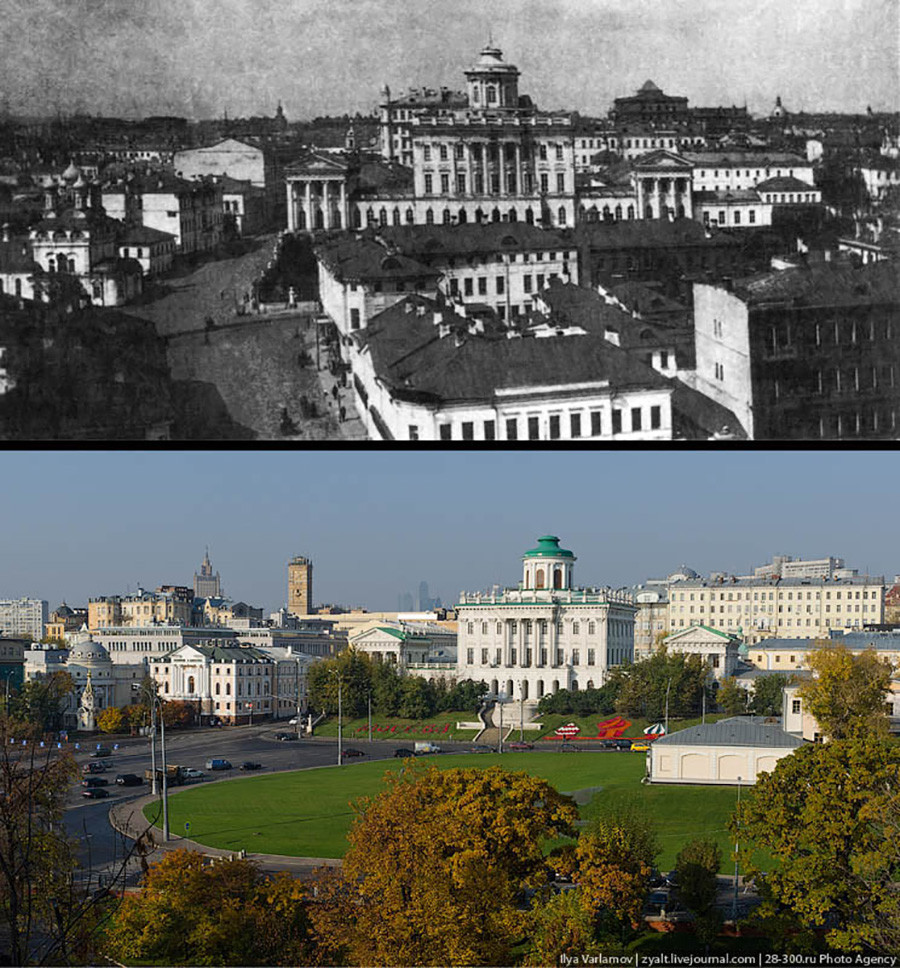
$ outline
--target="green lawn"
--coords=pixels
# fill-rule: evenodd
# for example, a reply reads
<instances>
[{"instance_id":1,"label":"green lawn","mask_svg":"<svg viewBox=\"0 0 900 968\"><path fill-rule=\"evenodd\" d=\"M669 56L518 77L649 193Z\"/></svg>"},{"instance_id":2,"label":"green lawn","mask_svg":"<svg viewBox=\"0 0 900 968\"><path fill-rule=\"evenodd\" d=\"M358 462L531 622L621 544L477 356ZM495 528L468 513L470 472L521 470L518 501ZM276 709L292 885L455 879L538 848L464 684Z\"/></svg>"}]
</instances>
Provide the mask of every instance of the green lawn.
<instances>
[{"instance_id":1,"label":"green lawn","mask_svg":"<svg viewBox=\"0 0 900 968\"><path fill-rule=\"evenodd\" d=\"M183 835L185 821L191 822L190 838L213 847L229 850L316 857L341 857L346 849L346 836L353 819L352 800L381 791L384 771L401 768L407 760L367 762L231 780L224 783L197 786L169 795L170 829ZM589 820L606 800L633 800L654 818L662 850L657 865L669 870L681 845L696 836L711 835L720 843L723 854L723 872L729 872L733 848L724 829L736 800L736 791L730 788L658 786L641 785L646 756L636 753L534 753L440 755L427 761L439 768L501 765L510 770L524 770L544 778L563 793L586 792L579 796L581 816ZM143 810L148 819L157 819L158 807L152 803Z\"/></svg>"},{"instance_id":2,"label":"green lawn","mask_svg":"<svg viewBox=\"0 0 900 968\"><path fill-rule=\"evenodd\" d=\"M599 723L618 718L618 714L580 716L572 714L555 714L543 714L539 720L542 727L540 731L528 731L531 739L542 738L553 735L557 727L573 722L581 728L579 736L583 739L597 736ZM624 716L623 718L632 724L622 733L622 737L642 737L644 729L652 724L650 720ZM669 733L701 724L701 717L689 719L669 719ZM728 717L727 714L707 714L705 721L711 723ZM510 716L511 721L518 723L514 716Z\"/></svg>"}]
</instances>

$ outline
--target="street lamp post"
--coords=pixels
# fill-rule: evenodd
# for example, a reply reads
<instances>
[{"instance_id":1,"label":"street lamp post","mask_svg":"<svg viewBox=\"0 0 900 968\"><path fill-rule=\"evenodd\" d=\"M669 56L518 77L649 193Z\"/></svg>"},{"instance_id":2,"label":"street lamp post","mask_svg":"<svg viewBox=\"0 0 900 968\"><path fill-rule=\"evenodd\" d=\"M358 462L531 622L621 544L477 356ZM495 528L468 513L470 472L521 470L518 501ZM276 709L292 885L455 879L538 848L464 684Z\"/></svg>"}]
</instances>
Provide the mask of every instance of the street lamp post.
<instances>
[{"instance_id":1,"label":"street lamp post","mask_svg":"<svg viewBox=\"0 0 900 968\"><path fill-rule=\"evenodd\" d=\"M160 708L161 736L162 772L163 819L163 837L164 841L168 842L170 838L169 828L168 805L168 793L167 770L165 735L165 723L162 708Z\"/></svg>"},{"instance_id":2,"label":"street lamp post","mask_svg":"<svg viewBox=\"0 0 900 968\"><path fill-rule=\"evenodd\" d=\"M524 679L520 684L520 742L524 742Z\"/></svg>"},{"instance_id":3,"label":"street lamp post","mask_svg":"<svg viewBox=\"0 0 900 968\"><path fill-rule=\"evenodd\" d=\"M150 736L151 742L151 795L157 796L156 750L156 697L151 698L151 728Z\"/></svg>"},{"instance_id":4,"label":"street lamp post","mask_svg":"<svg viewBox=\"0 0 900 968\"><path fill-rule=\"evenodd\" d=\"M498 695L498 704L500 708L499 736L498 751L502 755L503 749L503 699Z\"/></svg>"},{"instance_id":5,"label":"street lamp post","mask_svg":"<svg viewBox=\"0 0 900 968\"><path fill-rule=\"evenodd\" d=\"M371 689L368 694L367 702L368 714L368 739L371 744L372 741L372 723L371 700Z\"/></svg>"},{"instance_id":6,"label":"street lamp post","mask_svg":"<svg viewBox=\"0 0 900 968\"><path fill-rule=\"evenodd\" d=\"M342 676L333 669L331 674L336 677L338 685L338 738L337 761L338 766L342 765Z\"/></svg>"},{"instance_id":7,"label":"street lamp post","mask_svg":"<svg viewBox=\"0 0 900 968\"><path fill-rule=\"evenodd\" d=\"M669 715L669 696L672 680L670 677L667 684L665 703L665 734L668 735Z\"/></svg>"}]
</instances>

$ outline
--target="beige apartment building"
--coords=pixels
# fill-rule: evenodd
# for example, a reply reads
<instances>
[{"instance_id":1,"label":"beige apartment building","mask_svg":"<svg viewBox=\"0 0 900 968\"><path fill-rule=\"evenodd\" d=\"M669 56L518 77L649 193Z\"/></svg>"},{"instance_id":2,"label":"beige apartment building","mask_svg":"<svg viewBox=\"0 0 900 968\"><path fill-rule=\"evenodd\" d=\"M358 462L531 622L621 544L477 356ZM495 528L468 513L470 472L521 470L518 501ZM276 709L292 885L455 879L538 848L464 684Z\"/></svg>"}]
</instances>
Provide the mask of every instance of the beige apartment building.
<instances>
[{"instance_id":1,"label":"beige apartment building","mask_svg":"<svg viewBox=\"0 0 900 968\"><path fill-rule=\"evenodd\" d=\"M856 576L840 579L794 578L724 578L720 580L690 580L678 582L669 592L669 629L671 633L696 624L735 634L740 633L748 646L773 637L794 637L806 639L829 636L832 629L862 630L863 626L883 623L885 585L883 577Z\"/></svg>"},{"instance_id":2,"label":"beige apartment building","mask_svg":"<svg viewBox=\"0 0 900 968\"><path fill-rule=\"evenodd\" d=\"M193 594L189 588L169 585L166 590L151 592L140 589L135 595L121 596L112 596L90 599L88 605L88 627L91 632L116 626L145 627L161 624L174 624L191 625Z\"/></svg>"}]
</instances>

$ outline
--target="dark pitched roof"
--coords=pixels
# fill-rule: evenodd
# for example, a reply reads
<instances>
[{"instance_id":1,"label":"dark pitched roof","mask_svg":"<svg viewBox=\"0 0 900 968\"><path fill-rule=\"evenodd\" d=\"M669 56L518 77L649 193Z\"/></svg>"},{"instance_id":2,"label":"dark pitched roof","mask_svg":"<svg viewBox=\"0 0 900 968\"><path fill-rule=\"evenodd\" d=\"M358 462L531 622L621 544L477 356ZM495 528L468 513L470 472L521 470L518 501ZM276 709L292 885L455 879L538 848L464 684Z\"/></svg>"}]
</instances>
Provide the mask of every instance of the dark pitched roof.
<instances>
[{"instance_id":1,"label":"dark pitched roof","mask_svg":"<svg viewBox=\"0 0 900 968\"><path fill-rule=\"evenodd\" d=\"M893 262L884 261L858 267L841 263L830 262L807 268L799 268L767 273L736 281L733 290L742 300L750 304L783 303L824 306L882 304L898 305L900 301L900 277Z\"/></svg>"},{"instance_id":2,"label":"dark pitched roof","mask_svg":"<svg viewBox=\"0 0 900 968\"><path fill-rule=\"evenodd\" d=\"M151 245L163 242L174 242L176 238L172 234L146 226L127 227L121 234L119 242L120 245Z\"/></svg>"},{"instance_id":3,"label":"dark pitched roof","mask_svg":"<svg viewBox=\"0 0 900 968\"><path fill-rule=\"evenodd\" d=\"M755 186L758 192L814 192L820 190L815 186L794 177L783 176L781 177L773 177L759 183Z\"/></svg>"},{"instance_id":4,"label":"dark pitched roof","mask_svg":"<svg viewBox=\"0 0 900 968\"><path fill-rule=\"evenodd\" d=\"M629 330L640 322L620 308L608 303L597 291L572 284L555 281L539 293L538 297L549 309L552 321L585 328L590 335L603 336L608 328L621 332Z\"/></svg>"},{"instance_id":5,"label":"dark pitched roof","mask_svg":"<svg viewBox=\"0 0 900 968\"><path fill-rule=\"evenodd\" d=\"M437 277L438 273L415 259L390 251L372 238L342 237L323 243L315 248L316 257L341 281L360 281L386 279L432 279Z\"/></svg>"},{"instance_id":6,"label":"dark pitched roof","mask_svg":"<svg viewBox=\"0 0 900 968\"><path fill-rule=\"evenodd\" d=\"M369 349L376 374L400 397L449 401L490 400L496 391L515 387L554 386L606 381L614 388L668 389L669 381L600 336L511 336L509 331L489 331L482 334L468 333L468 321L424 297L411 296L375 317L356 338ZM443 339L435 318L437 313L445 327ZM417 306L424 308L424 317L418 315Z\"/></svg>"},{"instance_id":7,"label":"dark pitched roof","mask_svg":"<svg viewBox=\"0 0 900 968\"><path fill-rule=\"evenodd\" d=\"M657 739L653 746L664 745L668 746L685 745L782 748L793 749L803 746L805 741L784 731L779 724L765 722L759 717L735 717L710 724L700 725L675 732Z\"/></svg>"},{"instance_id":8,"label":"dark pitched roof","mask_svg":"<svg viewBox=\"0 0 900 968\"><path fill-rule=\"evenodd\" d=\"M770 168L774 166L789 167L808 167L811 163L801 156L787 152L737 151L709 151L707 152L684 152L682 156L696 167L713 168L743 167L748 168Z\"/></svg>"},{"instance_id":9,"label":"dark pitched roof","mask_svg":"<svg viewBox=\"0 0 900 968\"><path fill-rule=\"evenodd\" d=\"M651 283L635 281L629 281L610 287L610 293L614 296L628 308L642 315L651 317L655 314L663 313L667 314L688 311L686 306L660 293L657 287Z\"/></svg>"},{"instance_id":10,"label":"dark pitched roof","mask_svg":"<svg viewBox=\"0 0 900 968\"><path fill-rule=\"evenodd\" d=\"M737 202L760 203L762 200L758 192L753 189L733 189L722 191L698 191L693 194L694 202L722 203Z\"/></svg>"},{"instance_id":11,"label":"dark pitched roof","mask_svg":"<svg viewBox=\"0 0 900 968\"><path fill-rule=\"evenodd\" d=\"M506 251L541 251L566 250L576 247L569 233L545 229L523 222L490 222L481 224L468 223L461 225L418 225L380 228L379 235L405 253L420 257L437 255L450 256L491 254Z\"/></svg>"},{"instance_id":12,"label":"dark pitched roof","mask_svg":"<svg viewBox=\"0 0 900 968\"><path fill-rule=\"evenodd\" d=\"M574 230L575 238L589 245L592 250L616 250L632 248L659 248L689 244L702 244L710 246L737 246L741 244L735 236L707 228L695 219L682 218L671 221L660 219L639 219L608 222L581 222Z\"/></svg>"}]
</instances>

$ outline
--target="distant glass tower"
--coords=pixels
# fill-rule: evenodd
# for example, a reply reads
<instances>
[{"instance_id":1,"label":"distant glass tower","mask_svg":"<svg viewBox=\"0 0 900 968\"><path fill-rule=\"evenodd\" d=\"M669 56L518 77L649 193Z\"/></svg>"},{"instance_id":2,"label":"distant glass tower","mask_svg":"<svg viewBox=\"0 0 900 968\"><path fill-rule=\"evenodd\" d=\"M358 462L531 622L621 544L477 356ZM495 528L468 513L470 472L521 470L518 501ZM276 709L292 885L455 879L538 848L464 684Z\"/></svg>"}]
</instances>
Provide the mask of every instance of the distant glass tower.
<instances>
[{"instance_id":1,"label":"distant glass tower","mask_svg":"<svg viewBox=\"0 0 900 968\"><path fill-rule=\"evenodd\" d=\"M312 576L313 566L311 560L302 556L295 556L288 564L288 611L295 616L309 615L313 613L312 604Z\"/></svg>"},{"instance_id":2,"label":"distant glass tower","mask_svg":"<svg viewBox=\"0 0 900 968\"><path fill-rule=\"evenodd\" d=\"M194 598L217 598L222 597L220 577L219 572L213 573L211 563L209 559L207 547L200 571L194 575Z\"/></svg>"},{"instance_id":3,"label":"distant glass tower","mask_svg":"<svg viewBox=\"0 0 900 968\"><path fill-rule=\"evenodd\" d=\"M412 612L414 609L414 600L412 594L408 592L398 594L398 606L400 612Z\"/></svg>"}]
</instances>

